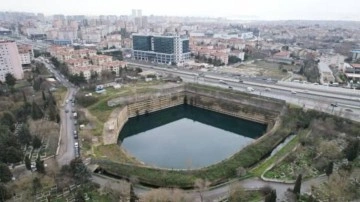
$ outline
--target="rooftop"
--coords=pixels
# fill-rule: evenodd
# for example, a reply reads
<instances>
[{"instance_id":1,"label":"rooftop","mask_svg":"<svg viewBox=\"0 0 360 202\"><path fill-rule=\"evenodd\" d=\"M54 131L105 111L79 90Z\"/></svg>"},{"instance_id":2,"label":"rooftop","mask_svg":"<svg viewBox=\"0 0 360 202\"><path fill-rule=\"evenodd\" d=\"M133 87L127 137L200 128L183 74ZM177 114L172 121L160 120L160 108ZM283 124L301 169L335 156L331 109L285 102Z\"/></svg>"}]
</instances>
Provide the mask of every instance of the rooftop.
<instances>
[{"instance_id":1,"label":"rooftop","mask_svg":"<svg viewBox=\"0 0 360 202\"><path fill-rule=\"evenodd\" d=\"M355 49L350 51L353 53L360 53L360 49Z\"/></svg>"}]
</instances>

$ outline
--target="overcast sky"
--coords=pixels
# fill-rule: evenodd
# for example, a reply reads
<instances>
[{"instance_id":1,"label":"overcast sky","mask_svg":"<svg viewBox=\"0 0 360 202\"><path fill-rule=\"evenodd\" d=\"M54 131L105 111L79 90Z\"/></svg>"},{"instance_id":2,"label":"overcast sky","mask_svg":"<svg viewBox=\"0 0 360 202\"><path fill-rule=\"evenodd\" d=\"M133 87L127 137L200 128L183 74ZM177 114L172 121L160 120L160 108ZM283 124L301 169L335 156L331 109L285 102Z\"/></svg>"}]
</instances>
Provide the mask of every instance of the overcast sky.
<instances>
[{"instance_id":1,"label":"overcast sky","mask_svg":"<svg viewBox=\"0 0 360 202\"><path fill-rule=\"evenodd\" d=\"M141 9L144 15L190 16L218 17L237 18L248 18L266 20L306 19L307 20L355 20L360 21L360 4L359 0L0 0L0 10L5 11L16 11L39 12L46 14L60 14L71 15L75 14L96 15L111 15L130 15L132 9Z\"/></svg>"}]
</instances>

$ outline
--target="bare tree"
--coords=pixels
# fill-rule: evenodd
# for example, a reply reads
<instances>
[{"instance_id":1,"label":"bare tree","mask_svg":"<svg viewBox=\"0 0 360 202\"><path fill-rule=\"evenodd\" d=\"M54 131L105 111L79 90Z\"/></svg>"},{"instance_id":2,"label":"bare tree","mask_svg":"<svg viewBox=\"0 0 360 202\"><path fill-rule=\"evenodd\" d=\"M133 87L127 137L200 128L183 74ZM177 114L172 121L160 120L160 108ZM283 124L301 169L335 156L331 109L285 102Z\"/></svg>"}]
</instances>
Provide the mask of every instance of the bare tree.
<instances>
[{"instance_id":1,"label":"bare tree","mask_svg":"<svg viewBox=\"0 0 360 202\"><path fill-rule=\"evenodd\" d=\"M201 201L201 202L205 201L204 200L203 192L206 190L207 190L211 183L206 179L197 179L195 180L195 184L194 186L196 187L197 191L199 194Z\"/></svg>"},{"instance_id":2,"label":"bare tree","mask_svg":"<svg viewBox=\"0 0 360 202\"><path fill-rule=\"evenodd\" d=\"M141 200L139 201L154 202L170 202L168 201L175 202L179 202L194 201L191 196L190 196L186 194L181 190L177 189L167 189L161 188L159 189L154 189L146 193L145 195L141 196Z\"/></svg>"},{"instance_id":3,"label":"bare tree","mask_svg":"<svg viewBox=\"0 0 360 202\"><path fill-rule=\"evenodd\" d=\"M235 183L231 185L229 191L229 199L228 197L229 202L245 202L249 201L249 194L239 183Z\"/></svg>"}]
</instances>

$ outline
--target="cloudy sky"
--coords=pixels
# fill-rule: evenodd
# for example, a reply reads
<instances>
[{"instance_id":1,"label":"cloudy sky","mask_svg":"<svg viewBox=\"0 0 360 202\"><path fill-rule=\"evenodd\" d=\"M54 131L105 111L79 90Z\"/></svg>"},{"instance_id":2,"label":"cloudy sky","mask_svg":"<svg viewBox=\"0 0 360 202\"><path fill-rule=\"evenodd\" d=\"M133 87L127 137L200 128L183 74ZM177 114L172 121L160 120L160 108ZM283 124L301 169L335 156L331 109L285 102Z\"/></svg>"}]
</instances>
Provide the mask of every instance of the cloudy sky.
<instances>
[{"instance_id":1,"label":"cloudy sky","mask_svg":"<svg viewBox=\"0 0 360 202\"><path fill-rule=\"evenodd\" d=\"M360 21L360 5L359 0L0 0L0 11L16 11L39 12L46 14L63 14L70 15L74 14L97 15L103 14L126 15L131 15L131 9L142 9L143 15L191 16L218 17L271 20L301 19L312 20L355 20Z\"/></svg>"}]
</instances>

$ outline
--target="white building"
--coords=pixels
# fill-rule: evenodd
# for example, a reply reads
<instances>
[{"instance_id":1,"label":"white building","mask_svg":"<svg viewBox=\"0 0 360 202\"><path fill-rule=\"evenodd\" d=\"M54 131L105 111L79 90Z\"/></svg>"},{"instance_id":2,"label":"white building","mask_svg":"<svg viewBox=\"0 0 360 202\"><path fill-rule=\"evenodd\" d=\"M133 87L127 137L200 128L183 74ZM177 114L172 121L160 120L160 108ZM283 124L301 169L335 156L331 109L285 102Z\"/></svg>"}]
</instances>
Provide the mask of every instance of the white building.
<instances>
[{"instance_id":1,"label":"white building","mask_svg":"<svg viewBox=\"0 0 360 202\"><path fill-rule=\"evenodd\" d=\"M23 65L27 65L31 64L31 62L34 58L34 56L33 49L31 45L18 45L18 49L21 63Z\"/></svg>"},{"instance_id":2,"label":"white building","mask_svg":"<svg viewBox=\"0 0 360 202\"><path fill-rule=\"evenodd\" d=\"M13 41L0 41L0 81L5 81L5 77L7 73L11 73L17 79L22 79L23 77L23 71L20 58L19 52L16 43Z\"/></svg>"}]
</instances>

